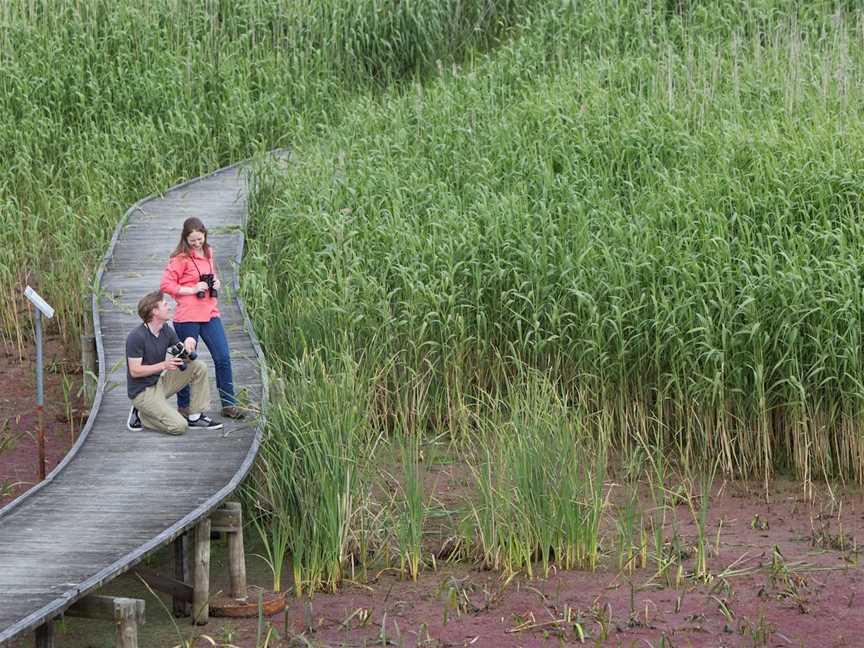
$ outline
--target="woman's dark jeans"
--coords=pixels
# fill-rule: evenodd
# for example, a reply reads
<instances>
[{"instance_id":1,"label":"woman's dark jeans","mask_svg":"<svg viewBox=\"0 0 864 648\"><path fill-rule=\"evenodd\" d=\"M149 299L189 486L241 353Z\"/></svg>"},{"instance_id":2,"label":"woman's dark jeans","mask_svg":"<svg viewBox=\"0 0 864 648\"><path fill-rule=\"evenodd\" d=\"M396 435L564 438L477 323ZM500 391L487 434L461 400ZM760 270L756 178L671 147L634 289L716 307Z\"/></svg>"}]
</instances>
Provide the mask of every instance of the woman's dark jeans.
<instances>
[{"instance_id":1,"label":"woman's dark jeans","mask_svg":"<svg viewBox=\"0 0 864 648\"><path fill-rule=\"evenodd\" d=\"M197 342L200 336L210 353L214 363L218 393L223 407L235 405L236 401L234 390L230 355L227 340L221 318L216 317L207 322L190 322L174 323L174 328L180 340L184 341L188 336L194 338ZM190 393L189 388L185 387L177 393L177 401L178 407L189 407Z\"/></svg>"}]
</instances>

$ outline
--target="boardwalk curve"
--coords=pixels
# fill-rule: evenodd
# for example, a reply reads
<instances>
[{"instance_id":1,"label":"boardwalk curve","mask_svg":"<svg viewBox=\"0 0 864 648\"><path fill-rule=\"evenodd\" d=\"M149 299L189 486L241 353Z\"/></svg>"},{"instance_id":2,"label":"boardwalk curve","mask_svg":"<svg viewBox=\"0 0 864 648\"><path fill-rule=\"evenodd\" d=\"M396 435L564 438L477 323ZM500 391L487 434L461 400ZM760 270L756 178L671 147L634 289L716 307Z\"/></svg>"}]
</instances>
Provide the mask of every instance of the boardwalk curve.
<instances>
[{"instance_id":1,"label":"boardwalk curve","mask_svg":"<svg viewBox=\"0 0 864 648\"><path fill-rule=\"evenodd\" d=\"M151 432L130 433L125 426L129 406L125 382L125 336L140 321L136 313L137 300L147 292L157 289L165 262L177 242L183 219L196 214L205 221L224 287L220 294L220 310L231 350L235 385L242 399L257 413L266 410L267 376L263 356L239 296L237 273L243 252L246 215L248 161L175 186L161 195L148 197L131 206L118 225L97 274L92 304L99 366L97 389L91 413L76 444L46 480L0 510L0 644L34 629L59 614L83 596L135 565L148 554L194 525L233 492L249 470L257 452L263 428L263 414L240 421L224 420L225 428L217 432L191 431L178 438ZM202 344L200 355L210 369L211 393L216 395L212 360Z\"/></svg>"}]
</instances>

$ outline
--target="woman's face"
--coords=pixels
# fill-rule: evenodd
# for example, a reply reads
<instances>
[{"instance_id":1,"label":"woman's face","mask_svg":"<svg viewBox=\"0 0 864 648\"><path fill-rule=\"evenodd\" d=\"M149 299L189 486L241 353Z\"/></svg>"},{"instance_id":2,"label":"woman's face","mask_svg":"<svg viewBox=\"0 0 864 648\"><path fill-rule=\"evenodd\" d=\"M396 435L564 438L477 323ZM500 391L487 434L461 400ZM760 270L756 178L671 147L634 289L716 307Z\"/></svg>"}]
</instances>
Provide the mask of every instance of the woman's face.
<instances>
[{"instance_id":1,"label":"woman's face","mask_svg":"<svg viewBox=\"0 0 864 648\"><path fill-rule=\"evenodd\" d=\"M193 231L187 236L186 241L189 246L193 251L200 252L203 250L203 246L206 238L204 233L199 231Z\"/></svg>"}]
</instances>

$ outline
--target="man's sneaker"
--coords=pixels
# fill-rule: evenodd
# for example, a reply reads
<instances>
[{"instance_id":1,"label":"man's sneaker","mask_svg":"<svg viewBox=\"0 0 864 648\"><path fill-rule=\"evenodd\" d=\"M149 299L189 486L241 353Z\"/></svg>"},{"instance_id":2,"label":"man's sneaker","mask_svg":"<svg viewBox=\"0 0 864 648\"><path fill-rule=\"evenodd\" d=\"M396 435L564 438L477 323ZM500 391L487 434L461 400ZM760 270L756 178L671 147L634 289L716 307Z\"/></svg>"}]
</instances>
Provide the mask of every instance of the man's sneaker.
<instances>
[{"instance_id":1,"label":"man's sneaker","mask_svg":"<svg viewBox=\"0 0 864 648\"><path fill-rule=\"evenodd\" d=\"M131 431L139 431L143 429L143 426L138 413L138 410L133 406L130 410L129 415L127 419L127 428Z\"/></svg>"},{"instance_id":2,"label":"man's sneaker","mask_svg":"<svg viewBox=\"0 0 864 648\"><path fill-rule=\"evenodd\" d=\"M193 420L187 418L189 428L193 428L211 430L218 430L223 428L223 424L219 422L214 421L209 417L203 414L201 414L197 419Z\"/></svg>"},{"instance_id":3,"label":"man's sneaker","mask_svg":"<svg viewBox=\"0 0 864 648\"><path fill-rule=\"evenodd\" d=\"M228 406L224 406L221 411L223 417L233 419L244 419L244 413L235 405L230 405Z\"/></svg>"}]
</instances>

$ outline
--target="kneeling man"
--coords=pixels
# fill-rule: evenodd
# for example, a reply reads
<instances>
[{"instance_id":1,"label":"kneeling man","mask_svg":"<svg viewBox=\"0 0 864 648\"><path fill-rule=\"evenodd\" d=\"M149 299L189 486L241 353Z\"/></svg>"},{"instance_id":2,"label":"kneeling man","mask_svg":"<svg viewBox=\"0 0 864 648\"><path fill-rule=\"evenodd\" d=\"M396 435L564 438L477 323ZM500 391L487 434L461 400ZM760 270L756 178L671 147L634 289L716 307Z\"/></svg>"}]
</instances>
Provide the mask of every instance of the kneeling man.
<instances>
[{"instance_id":1,"label":"kneeling man","mask_svg":"<svg viewBox=\"0 0 864 648\"><path fill-rule=\"evenodd\" d=\"M220 430L223 426L202 413L210 407L209 384L206 367L200 360L185 360L168 354L168 349L178 344L179 338L172 327L165 324L170 319L169 306L160 290L145 295L139 302L137 311L143 323L129 333L126 340L127 372L127 393L133 404L127 423L128 429L136 431L145 427L169 434L182 435L189 427L213 430ZM166 401L187 384L191 389L190 415L186 418ZM190 336L183 343L185 350L190 353L195 351L196 341Z\"/></svg>"}]
</instances>

